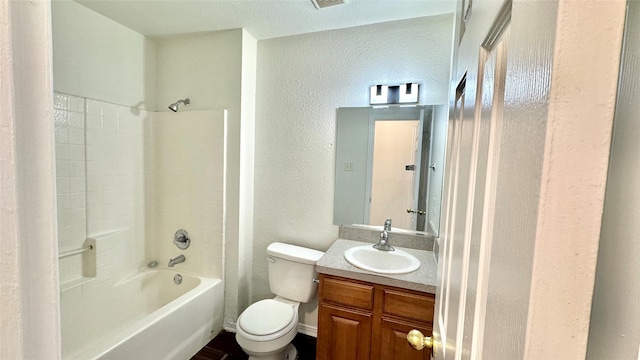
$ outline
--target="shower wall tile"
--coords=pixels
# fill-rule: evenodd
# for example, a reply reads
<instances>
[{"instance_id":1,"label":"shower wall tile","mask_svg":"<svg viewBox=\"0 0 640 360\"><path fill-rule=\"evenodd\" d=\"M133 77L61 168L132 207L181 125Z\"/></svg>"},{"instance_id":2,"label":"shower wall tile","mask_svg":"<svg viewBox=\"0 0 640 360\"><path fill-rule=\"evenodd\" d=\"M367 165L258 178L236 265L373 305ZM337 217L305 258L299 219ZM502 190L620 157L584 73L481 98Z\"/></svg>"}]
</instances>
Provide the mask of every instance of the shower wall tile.
<instances>
[{"instance_id":1,"label":"shower wall tile","mask_svg":"<svg viewBox=\"0 0 640 360\"><path fill-rule=\"evenodd\" d=\"M143 132L147 111L59 93L54 93L54 110L58 207L59 251L62 252L82 247L87 236L121 230L132 239L145 239L144 145ZM103 268L133 270L146 259L144 242L127 241L128 248L122 250L117 264L111 263ZM81 256L71 256L60 260L60 283L68 283L83 277Z\"/></svg>"},{"instance_id":2,"label":"shower wall tile","mask_svg":"<svg viewBox=\"0 0 640 360\"><path fill-rule=\"evenodd\" d=\"M153 207L147 201L147 208L154 208L153 222L155 231L155 245L148 244L157 252L160 264L171 258L184 253L186 262L175 266L182 269L212 277L222 278L223 260L223 228L224 200L223 191L224 169L224 111L193 111L195 112L161 113L153 114L150 133L153 144L146 150L152 154L152 161L147 164L147 169L153 168L154 186ZM181 228L187 229L192 239L190 249L179 250L172 242L175 231Z\"/></svg>"},{"instance_id":3,"label":"shower wall tile","mask_svg":"<svg viewBox=\"0 0 640 360\"><path fill-rule=\"evenodd\" d=\"M146 258L144 242L145 236L145 228L144 219L145 215L144 152L144 143L141 130L148 115L146 111L99 101L86 99L86 137L87 189L87 228L90 236L122 230L129 239L124 247L118 247L118 256L110 256L105 252L105 258L99 260L102 268L116 269L125 273L135 271ZM119 258L116 264L112 262ZM98 272L104 274L104 270Z\"/></svg>"},{"instance_id":4,"label":"shower wall tile","mask_svg":"<svg viewBox=\"0 0 640 360\"><path fill-rule=\"evenodd\" d=\"M54 96L54 123L56 170L57 203L58 217L58 236L59 252L64 252L82 247L86 237L86 195L84 157L84 98L57 93ZM59 269L60 282L64 283L82 277L82 267L81 256L70 256L60 260Z\"/></svg>"},{"instance_id":5,"label":"shower wall tile","mask_svg":"<svg viewBox=\"0 0 640 360\"><path fill-rule=\"evenodd\" d=\"M82 286L83 290L97 296L107 290L113 280L135 271L153 258L165 267L168 259L184 252L188 262L178 265L181 269L221 279L224 263L224 234L223 230L224 198L224 111L185 112L152 114L138 109L57 93L54 100L54 120L55 124L59 252L77 249L83 246L87 238L103 237L96 261L96 277ZM60 260L60 280L62 284L74 284L79 280L84 281L82 256L73 255ZM179 228L185 228L192 234L192 247L182 252L172 244L174 232ZM65 291L73 289L73 285L65 287Z\"/></svg>"}]
</instances>

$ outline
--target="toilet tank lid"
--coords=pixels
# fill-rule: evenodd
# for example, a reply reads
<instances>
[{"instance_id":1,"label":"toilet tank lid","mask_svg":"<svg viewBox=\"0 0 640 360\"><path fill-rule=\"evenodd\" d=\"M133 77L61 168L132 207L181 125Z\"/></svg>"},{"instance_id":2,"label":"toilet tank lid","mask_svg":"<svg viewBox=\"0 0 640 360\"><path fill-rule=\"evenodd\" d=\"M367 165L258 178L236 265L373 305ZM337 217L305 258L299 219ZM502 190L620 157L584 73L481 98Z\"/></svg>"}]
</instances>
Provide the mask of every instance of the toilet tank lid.
<instances>
[{"instance_id":1,"label":"toilet tank lid","mask_svg":"<svg viewBox=\"0 0 640 360\"><path fill-rule=\"evenodd\" d=\"M324 254L324 252L294 245L277 242L274 242L269 245L267 249L267 254L275 257L306 264L315 264Z\"/></svg>"}]
</instances>

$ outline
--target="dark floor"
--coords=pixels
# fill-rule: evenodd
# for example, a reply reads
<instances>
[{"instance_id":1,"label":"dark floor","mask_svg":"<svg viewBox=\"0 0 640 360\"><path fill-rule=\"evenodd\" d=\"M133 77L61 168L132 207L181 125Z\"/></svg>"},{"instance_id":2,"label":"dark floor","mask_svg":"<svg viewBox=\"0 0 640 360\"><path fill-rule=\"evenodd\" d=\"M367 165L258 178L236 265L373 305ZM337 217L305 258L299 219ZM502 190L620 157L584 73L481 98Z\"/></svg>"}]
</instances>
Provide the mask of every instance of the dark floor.
<instances>
[{"instance_id":1,"label":"dark floor","mask_svg":"<svg viewBox=\"0 0 640 360\"><path fill-rule=\"evenodd\" d=\"M223 330L190 360L245 360L249 358L242 350L235 340L235 334ZM316 344L316 338L298 333L292 342L298 351L298 360L315 360Z\"/></svg>"}]
</instances>

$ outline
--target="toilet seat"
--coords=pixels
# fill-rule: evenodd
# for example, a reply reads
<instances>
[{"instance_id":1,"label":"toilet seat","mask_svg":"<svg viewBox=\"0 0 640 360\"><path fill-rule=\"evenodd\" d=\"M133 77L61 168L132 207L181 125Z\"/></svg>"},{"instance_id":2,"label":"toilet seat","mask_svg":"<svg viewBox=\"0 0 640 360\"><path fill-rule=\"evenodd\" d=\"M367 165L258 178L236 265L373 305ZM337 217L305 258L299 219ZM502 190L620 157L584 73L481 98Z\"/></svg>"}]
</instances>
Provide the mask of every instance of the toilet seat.
<instances>
[{"instance_id":1,"label":"toilet seat","mask_svg":"<svg viewBox=\"0 0 640 360\"><path fill-rule=\"evenodd\" d=\"M262 342L275 340L297 328L297 312L291 304L286 303L272 299L265 299L257 302L249 306L239 317L237 323L237 331L247 340Z\"/></svg>"}]
</instances>

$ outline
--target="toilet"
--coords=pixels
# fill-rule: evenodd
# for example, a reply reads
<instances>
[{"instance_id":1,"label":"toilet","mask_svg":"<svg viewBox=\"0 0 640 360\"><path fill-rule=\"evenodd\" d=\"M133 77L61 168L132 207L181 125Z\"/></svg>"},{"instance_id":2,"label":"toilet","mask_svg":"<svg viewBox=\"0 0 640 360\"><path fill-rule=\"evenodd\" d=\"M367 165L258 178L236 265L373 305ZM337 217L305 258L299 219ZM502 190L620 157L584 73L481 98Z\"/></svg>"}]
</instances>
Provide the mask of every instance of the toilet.
<instances>
[{"instance_id":1,"label":"toilet","mask_svg":"<svg viewBox=\"0 0 640 360\"><path fill-rule=\"evenodd\" d=\"M269 281L271 292L277 296L272 299L261 300L249 306L239 317L236 324L236 341L249 356L249 360L297 360L297 350L291 343L297 333L298 317L298 309L300 304L310 301L315 295L317 290L315 264L324 254L323 252L298 246L277 242L268 245L267 253Z\"/></svg>"}]
</instances>

